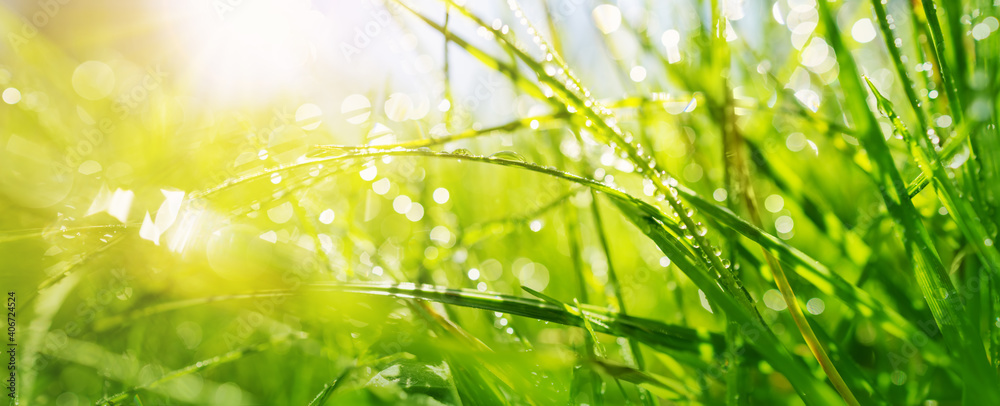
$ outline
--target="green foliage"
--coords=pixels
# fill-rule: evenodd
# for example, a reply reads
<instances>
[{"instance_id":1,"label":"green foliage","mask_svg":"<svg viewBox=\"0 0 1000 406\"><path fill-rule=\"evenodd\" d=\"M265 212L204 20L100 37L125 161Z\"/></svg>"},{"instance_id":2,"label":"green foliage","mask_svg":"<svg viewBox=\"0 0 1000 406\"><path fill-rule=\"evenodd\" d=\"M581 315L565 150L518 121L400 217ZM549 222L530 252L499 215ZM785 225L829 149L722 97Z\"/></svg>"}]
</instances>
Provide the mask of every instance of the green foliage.
<instances>
[{"instance_id":1,"label":"green foliage","mask_svg":"<svg viewBox=\"0 0 1000 406\"><path fill-rule=\"evenodd\" d=\"M366 77L360 94L355 83L267 98L234 108L204 106L181 78L113 82L141 70L124 56L95 66L75 60L76 45L59 42L56 30L25 36L26 19L0 8L2 107L0 137L0 242L4 287L17 295L18 392L20 404L369 404L373 405L616 404L1000 404L1000 90L1000 7L992 0L821 0L644 2L392 0L372 6L374 23L406 48L433 93L411 99L399 78ZM341 114L323 113L311 100L336 98ZM272 117L278 107L300 106L291 117Z\"/></svg>"}]
</instances>

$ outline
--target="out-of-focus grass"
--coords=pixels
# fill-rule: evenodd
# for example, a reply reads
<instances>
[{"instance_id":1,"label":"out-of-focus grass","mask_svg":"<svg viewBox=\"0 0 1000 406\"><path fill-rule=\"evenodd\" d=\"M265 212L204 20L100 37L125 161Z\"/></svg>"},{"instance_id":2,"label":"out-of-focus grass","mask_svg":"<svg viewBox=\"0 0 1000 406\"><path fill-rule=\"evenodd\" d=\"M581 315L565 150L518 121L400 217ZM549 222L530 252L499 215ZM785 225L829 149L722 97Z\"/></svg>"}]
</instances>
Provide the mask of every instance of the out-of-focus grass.
<instances>
[{"instance_id":1,"label":"out-of-focus grass","mask_svg":"<svg viewBox=\"0 0 1000 406\"><path fill-rule=\"evenodd\" d=\"M340 44L313 37L256 36L262 25L241 32L235 23L260 5L221 5L218 26L236 31L220 49L194 58L190 45L159 52L134 49L156 35L128 41L94 31L69 41L55 18L80 18L80 4L60 5L42 21L31 7L0 8L0 86L3 283L16 296L17 400L20 404L762 404L1000 404L1000 255L998 241L998 6L990 1L853 1L521 2L394 1L363 6L361 25L344 16L360 6L298 4L268 9L277 14L303 10L302 24L349 32ZM204 83L205 61L228 61L241 38L254 57ZM407 80L376 75L368 58L397 57ZM249 73L264 66L271 91L243 95ZM269 64L299 46L296 37L312 46L303 65ZM131 11L93 10L124 32ZM331 55L337 75L317 73ZM150 63L150 55L187 60ZM188 25L198 13L177 17Z\"/></svg>"}]
</instances>

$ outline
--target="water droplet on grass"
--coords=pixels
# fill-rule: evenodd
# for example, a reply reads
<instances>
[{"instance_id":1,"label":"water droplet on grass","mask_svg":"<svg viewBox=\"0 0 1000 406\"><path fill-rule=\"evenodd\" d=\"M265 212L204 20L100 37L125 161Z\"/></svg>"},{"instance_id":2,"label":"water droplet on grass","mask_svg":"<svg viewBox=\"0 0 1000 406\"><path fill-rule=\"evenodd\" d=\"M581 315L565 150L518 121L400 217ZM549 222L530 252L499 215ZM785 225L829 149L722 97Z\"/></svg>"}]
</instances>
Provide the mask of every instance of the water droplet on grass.
<instances>
[{"instance_id":1,"label":"water droplet on grass","mask_svg":"<svg viewBox=\"0 0 1000 406\"><path fill-rule=\"evenodd\" d=\"M524 163L527 161L523 156L516 152L510 151L502 151L494 154L490 156L491 158L504 160L513 161Z\"/></svg>"}]
</instances>

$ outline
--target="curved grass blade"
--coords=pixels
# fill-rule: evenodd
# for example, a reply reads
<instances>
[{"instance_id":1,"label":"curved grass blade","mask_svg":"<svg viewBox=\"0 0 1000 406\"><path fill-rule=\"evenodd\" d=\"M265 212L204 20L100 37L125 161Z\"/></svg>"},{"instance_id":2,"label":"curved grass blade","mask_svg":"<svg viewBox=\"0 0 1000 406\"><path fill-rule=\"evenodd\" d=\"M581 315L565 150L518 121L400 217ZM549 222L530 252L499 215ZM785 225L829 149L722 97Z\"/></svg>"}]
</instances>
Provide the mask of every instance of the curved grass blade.
<instances>
[{"instance_id":1,"label":"curved grass blade","mask_svg":"<svg viewBox=\"0 0 1000 406\"><path fill-rule=\"evenodd\" d=\"M711 272L719 275L727 290L734 293L743 307L747 309L760 321L761 317L754 306L752 298L732 272L714 252L714 248L705 235L707 231L706 227L693 219L685 206L677 196L676 184L677 180L661 169L652 157L648 156L641 144L635 143L632 135L621 129L611 111L598 105L589 92L573 74L571 69L562 60L539 36L536 43L550 61L560 68L559 74L547 74L542 63L533 59L515 40L512 33L504 32L487 24L464 7L451 0L444 1L485 29L489 30L500 44L538 74L539 81L548 87L559 100L571 106L579 114L587 119L587 126L596 129L599 136L610 146L629 159L641 174L652 182L657 191L658 198L667 202L670 208L676 213L687 232L692 247L700 251L708 264ZM567 79L565 83L558 75L565 75Z\"/></svg>"},{"instance_id":2,"label":"curved grass blade","mask_svg":"<svg viewBox=\"0 0 1000 406\"><path fill-rule=\"evenodd\" d=\"M869 294L848 282L815 260L776 237L750 224L727 209L709 202L683 186L675 188L696 209L771 251L783 262L795 265L792 269L823 292L834 297L842 298L842 302L861 314L875 318L886 331L900 338L906 339L919 333L912 320L904 318L891 308L880 303ZM484 156L437 152L426 150L413 150L395 149L390 151L378 150L362 150L330 157L316 158L302 162L266 169L261 172L230 180L212 189L211 193L278 172L291 170L316 164L383 156L413 156L434 157L493 164L524 169L573 182L635 205L644 212L657 218L666 224L675 222L655 207L620 190L590 179L525 162ZM945 362L941 356L944 352L939 343L931 341L924 350L929 361L938 363Z\"/></svg>"},{"instance_id":3,"label":"curved grass blade","mask_svg":"<svg viewBox=\"0 0 1000 406\"><path fill-rule=\"evenodd\" d=\"M986 229L984 225L985 218L979 214L969 200L962 197L956 187L952 182L936 157L932 146L927 145L928 141L922 137L916 137L910 133L898 115L894 111L892 103L882 95L871 81L866 77L868 86L878 102L878 106L891 121L896 131L902 135L925 177L929 177L937 193L958 227L974 248L976 253L995 277L1000 277L1000 252L993 248L991 236Z\"/></svg>"},{"instance_id":4,"label":"curved grass blade","mask_svg":"<svg viewBox=\"0 0 1000 406\"><path fill-rule=\"evenodd\" d=\"M826 385L814 379L799 360L793 357L789 353L768 328L742 308L736 299L719 288L718 283L708 276L679 241L676 237L667 232L663 224L647 214L638 211L623 202L616 201L623 214L645 234L702 290L713 305L721 307L740 327L741 333L746 336L751 346L759 351L765 359L788 379L796 389L800 397L808 404L829 404L838 400L839 396Z\"/></svg>"},{"instance_id":5,"label":"curved grass blade","mask_svg":"<svg viewBox=\"0 0 1000 406\"><path fill-rule=\"evenodd\" d=\"M506 313L571 326L584 327L580 315L571 313L558 300L553 303L542 300L492 293L484 293L472 290L454 289L431 285L419 285L411 283L393 284L369 284L315 283L304 287L304 291L327 292L345 292L427 300L452 305ZM595 331L616 336L631 337L655 348L676 352L698 353L705 343L714 352L723 348L723 341L720 335L703 330L671 325L659 321L611 312L603 308L584 304L578 308L586 311L592 321ZM274 297L285 297L303 293L303 290L286 289L254 292L241 294L189 299L164 303L137 310L126 314L103 319L96 323L103 330L158 314L219 302Z\"/></svg>"},{"instance_id":6,"label":"curved grass blade","mask_svg":"<svg viewBox=\"0 0 1000 406\"><path fill-rule=\"evenodd\" d=\"M872 161L873 171L885 203L896 224L905 249L914 260L915 278L931 310L949 348L953 351L965 383L966 398L989 403L1000 403L1000 391L981 341L966 315L964 307L936 251L927 230L920 221L920 216L906 192L906 185L903 181L877 123L867 104L861 78L850 52L846 47L829 4L818 1L822 24L826 28L828 42L834 49L840 68L840 84L845 95L854 98L846 104L860 136L860 141Z\"/></svg>"},{"instance_id":7,"label":"curved grass blade","mask_svg":"<svg viewBox=\"0 0 1000 406\"><path fill-rule=\"evenodd\" d=\"M329 398L343 382L345 377L352 372L356 368L352 366L347 368L334 380L324 385L324 387L308 405L309 406L323 406Z\"/></svg>"},{"instance_id":8,"label":"curved grass blade","mask_svg":"<svg viewBox=\"0 0 1000 406\"><path fill-rule=\"evenodd\" d=\"M792 269L823 292L834 297L842 298L842 302L861 314L875 318L886 331L900 338L907 339L919 333L912 320L904 318L891 308L880 303L869 294L848 282L812 258L777 238L750 224L727 209L709 202L683 186L675 188L695 208L771 251L783 262L795 265ZM213 190L219 190L237 185L250 179L263 177L275 172L285 171L320 163L380 156L413 156L436 157L493 164L524 169L556 177L583 185L638 206L646 213L655 216L664 223L674 223L671 219L656 208L619 190L592 180L553 169L519 161L472 155L436 152L425 150L398 150L359 151L349 154L314 159L294 164L270 168L258 173L227 182ZM924 350L929 361L938 363L945 362L941 356L944 352L939 343L931 341Z\"/></svg>"}]
</instances>

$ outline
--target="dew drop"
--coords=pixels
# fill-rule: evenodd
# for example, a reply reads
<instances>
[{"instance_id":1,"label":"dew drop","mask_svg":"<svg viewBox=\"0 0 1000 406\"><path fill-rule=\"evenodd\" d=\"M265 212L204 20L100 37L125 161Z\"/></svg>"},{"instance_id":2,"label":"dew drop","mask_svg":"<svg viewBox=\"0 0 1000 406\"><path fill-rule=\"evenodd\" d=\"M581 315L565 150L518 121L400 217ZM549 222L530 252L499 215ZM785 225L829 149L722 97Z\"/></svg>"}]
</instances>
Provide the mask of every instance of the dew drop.
<instances>
[{"instance_id":1,"label":"dew drop","mask_svg":"<svg viewBox=\"0 0 1000 406\"><path fill-rule=\"evenodd\" d=\"M491 158L495 159L511 161L520 162L525 164L526 160L523 156L516 152L510 151L502 151L491 155Z\"/></svg>"}]
</instances>

